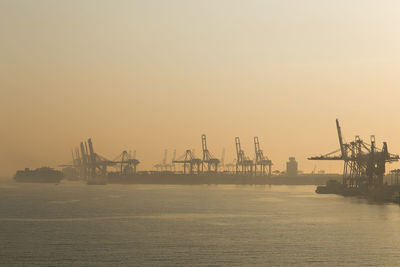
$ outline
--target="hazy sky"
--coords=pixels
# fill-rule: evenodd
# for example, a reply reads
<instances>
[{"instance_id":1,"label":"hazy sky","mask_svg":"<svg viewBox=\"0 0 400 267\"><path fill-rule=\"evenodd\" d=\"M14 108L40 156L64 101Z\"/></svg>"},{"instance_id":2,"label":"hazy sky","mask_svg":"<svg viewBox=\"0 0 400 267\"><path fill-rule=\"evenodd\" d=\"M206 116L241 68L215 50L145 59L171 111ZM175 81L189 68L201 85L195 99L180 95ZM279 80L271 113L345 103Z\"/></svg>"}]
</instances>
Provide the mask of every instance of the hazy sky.
<instances>
[{"instance_id":1,"label":"hazy sky","mask_svg":"<svg viewBox=\"0 0 400 267\"><path fill-rule=\"evenodd\" d=\"M136 150L141 169L148 169L162 159L164 149L177 149L178 156L190 147L200 153L202 132L207 134L209 150L220 158L222 147L226 148L226 163L234 159L234 136L240 136L246 155L253 156L252 136L259 136L263 150L274 163L274 169L282 169L289 155L297 158L301 169L308 172L315 168L339 172L342 168L342 162L308 162L306 156L334 151L338 146L334 118L340 118L346 140L350 140L357 134L366 139L375 133L378 142L388 141L390 152L400 153L400 1L368 1L364 0L324 1L254 1L188 1L38 1L1 0L0 5L0 149L1 175L11 175L19 168L61 164L70 161L71 148L91 136L97 153L112 159L125 150ZM392 164L389 168L399 168L400 164Z\"/></svg>"}]
</instances>

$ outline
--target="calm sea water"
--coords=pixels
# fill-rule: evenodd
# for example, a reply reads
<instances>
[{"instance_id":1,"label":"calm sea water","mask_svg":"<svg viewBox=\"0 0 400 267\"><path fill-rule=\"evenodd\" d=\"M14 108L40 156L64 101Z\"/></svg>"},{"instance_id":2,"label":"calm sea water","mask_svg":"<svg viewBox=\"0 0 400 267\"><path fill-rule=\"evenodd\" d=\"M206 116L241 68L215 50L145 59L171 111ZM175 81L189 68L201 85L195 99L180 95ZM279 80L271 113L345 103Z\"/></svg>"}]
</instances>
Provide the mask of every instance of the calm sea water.
<instances>
[{"instance_id":1,"label":"calm sea water","mask_svg":"<svg viewBox=\"0 0 400 267\"><path fill-rule=\"evenodd\" d=\"M314 193L314 186L178 186L152 185L123 185L89 186L77 183L66 183L58 185L4 183L0 184L0 265L7 266L136 266L179 265L183 266L204 265L218 266L251 265L278 266L400 266L400 207L394 204L375 204L356 198L347 198L331 195L318 195Z\"/></svg>"}]
</instances>

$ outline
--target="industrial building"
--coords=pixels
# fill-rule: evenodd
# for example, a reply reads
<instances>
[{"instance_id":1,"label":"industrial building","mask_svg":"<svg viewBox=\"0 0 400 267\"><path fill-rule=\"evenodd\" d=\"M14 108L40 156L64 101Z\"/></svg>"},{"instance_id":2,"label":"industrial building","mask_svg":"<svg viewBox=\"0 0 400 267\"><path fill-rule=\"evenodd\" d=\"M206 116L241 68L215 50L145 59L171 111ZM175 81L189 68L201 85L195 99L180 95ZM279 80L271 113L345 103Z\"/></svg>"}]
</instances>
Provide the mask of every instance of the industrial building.
<instances>
[{"instance_id":1,"label":"industrial building","mask_svg":"<svg viewBox=\"0 0 400 267\"><path fill-rule=\"evenodd\" d=\"M289 157L289 161L286 164L286 172L288 176L297 176L298 174L298 164L295 158L296 157Z\"/></svg>"}]
</instances>

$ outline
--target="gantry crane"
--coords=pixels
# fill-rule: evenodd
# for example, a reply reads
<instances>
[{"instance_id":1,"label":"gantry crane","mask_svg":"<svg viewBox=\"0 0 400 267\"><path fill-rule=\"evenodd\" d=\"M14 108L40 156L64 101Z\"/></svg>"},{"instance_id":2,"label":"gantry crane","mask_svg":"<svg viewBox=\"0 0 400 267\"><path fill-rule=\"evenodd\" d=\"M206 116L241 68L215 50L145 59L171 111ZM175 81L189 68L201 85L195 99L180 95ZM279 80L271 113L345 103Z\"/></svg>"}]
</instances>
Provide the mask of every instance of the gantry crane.
<instances>
[{"instance_id":1,"label":"gantry crane","mask_svg":"<svg viewBox=\"0 0 400 267\"><path fill-rule=\"evenodd\" d=\"M385 164L400 160L398 155L390 154L388 151L387 143L383 142L382 150L376 147L375 136L372 135L369 144L361 140L359 136L355 137L354 141L348 143L344 143L341 130L338 119L336 119L336 125L340 148L328 154L307 158L310 160L344 160L343 180L343 184L349 187L361 187L359 186L376 187L383 184L383 178L385 171ZM341 154L335 154L339 152Z\"/></svg>"},{"instance_id":2,"label":"gantry crane","mask_svg":"<svg viewBox=\"0 0 400 267\"><path fill-rule=\"evenodd\" d=\"M265 175L268 173L268 176L271 176L271 168L272 162L264 155L262 150L260 148L259 140L257 136L255 136L254 139L255 153L254 172L255 175ZM267 166L268 168L268 172L266 170Z\"/></svg>"},{"instance_id":3,"label":"gantry crane","mask_svg":"<svg viewBox=\"0 0 400 267\"><path fill-rule=\"evenodd\" d=\"M184 174L200 174L201 170L202 161L200 158L196 158L193 151L189 149L190 150L186 150L185 154L176 160L173 161L173 163L179 163L183 164L184 172Z\"/></svg>"},{"instance_id":4,"label":"gantry crane","mask_svg":"<svg viewBox=\"0 0 400 267\"><path fill-rule=\"evenodd\" d=\"M168 151L166 148L164 151L164 156L161 163L155 164L154 167L155 167L157 171L166 171L170 170L171 166L170 164L167 164L167 159Z\"/></svg>"},{"instance_id":5,"label":"gantry crane","mask_svg":"<svg viewBox=\"0 0 400 267\"><path fill-rule=\"evenodd\" d=\"M108 162L108 165L114 166L118 166L120 171L120 174L123 175L127 176L136 174L137 165L140 163L138 160L125 150L113 161Z\"/></svg>"},{"instance_id":6,"label":"gantry crane","mask_svg":"<svg viewBox=\"0 0 400 267\"><path fill-rule=\"evenodd\" d=\"M87 142L86 149L86 153L87 163L86 161L89 170L89 174L88 177L105 176L107 175L107 166L110 166L114 164L113 162L105 158L94 152L94 149L93 144L91 138L89 138ZM88 150L89 152L88 154L87 152Z\"/></svg>"},{"instance_id":7,"label":"gantry crane","mask_svg":"<svg viewBox=\"0 0 400 267\"><path fill-rule=\"evenodd\" d=\"M79 177L83 179L88 179L88 178L101 176L104 177L107 175L107 167L117 167L121 175L131 175L136 173L137 166L140 162L129 154L127 151L123 151L115 160L109 160L102 156L94 152L93 142L90 138L85 142L80 142L79 148L75 148L75 157L73 152L72 162L72 166L75 170ZM67 166L71 167L71 165L61 165L63 166Z\"/></svg>"},{"instance_id":8,"label":"gantry crane","mask_svg":"<svg viewBox=\"0 0 400 267\"><path fill-rule=\"evenodd\" d=\"M170 163L170 170L174 172L176 171L176 167L174 162L176 159L176 149L174 149L172 159Z\"/></svg>"},{"instance_id":9,"label":"gantry crane","mask_svg":"<svg viewBox=\"0 0 400 267\"><path fill-rule=\"evenodd\" d=\"M207 147L207 143L206 136L204 133L202 136L202 149L203 153L202 166L202 171L211 172L217 172L218 170L218 165L220 162L220 160L216 158L213 158ZM206 171L205 168L204 168L206 165Z\"/></svg>"},{"instance_id":10,"label":"gantry crane","mask_svg":"<svg viewBox=\"0 0 400 267\"><path fill-rule=\"evenodd\" d=\"M250 176L253 172L253 161L246 157L244 151L242 150L239 137L235 137L236 152L237 156L236 163L236 173L239 174L250 174Z\"/></svg>"}]
</instances>

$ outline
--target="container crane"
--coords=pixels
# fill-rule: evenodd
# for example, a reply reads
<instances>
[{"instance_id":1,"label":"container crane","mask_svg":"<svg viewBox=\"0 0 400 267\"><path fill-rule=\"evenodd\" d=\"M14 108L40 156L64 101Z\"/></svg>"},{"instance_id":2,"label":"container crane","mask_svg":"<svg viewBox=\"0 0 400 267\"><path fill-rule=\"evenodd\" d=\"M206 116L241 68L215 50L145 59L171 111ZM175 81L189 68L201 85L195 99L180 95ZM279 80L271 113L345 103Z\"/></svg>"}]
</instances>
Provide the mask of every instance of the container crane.
<instances>
[{"instance_id":1,"label":"container crane","mask_svg":"<svg viewBox=\"0 0 400 267\"><path fill-rule=\"evenodd\" d=\"M167 157L168 151L166 148L164 151L164 156L161 163L155 164L154 167L155 167L157 171L168 171L169 167L170 169L170 164L167 164Z\"/></svg>"},{"instance_id":2,"label":"container crane","mask_svg":"<svg viewBox=\"0 0 400 267\"><path fill-rule=\"evenodd\" d=\"M262 176L267 174L268 173L268 176L271 176L271 168L272 162L265 156L264 156L263 152L260 148L259 140L257 136L254 137L255 154L254 171L255 175L259 174L262 175ZM267 166L268 168L268 172L266 170ZM259 168L259 172L258 170Z\"/></svg>"},{"instance_id":3,"label":"container crane","mask_svg":"<svg viewBox=\"0 0 400 267\"><path fill-rule=\"evenodd\" d=\"M216 158L214 158L207 148L207 143L206 136L204 133L202 136L202 148L203 154L202 165L202 169L203 173L205 168L204 168L206 165L206 172L217 172L218 170L218 166L220 162L220 160Z\"/></svg>"},{"instance_id":4,"label":"container crane","mask_svg":"<svg viewBox=\"0 0 400 267\"><path fill-rule=\"evenodd\" d=\"M235 137L236 152L237 156L236 165L236 172L237 174L241 173L242 174L250 174L250 176L253 172L253 161L246 157L244 151L242 150L239 137Z\"/></svg>"},{"instance_id":5,"label":"container crane","mask_svg":"<svg viewBox=\"0 0 400 267\"><path fill-rule=\"evenodd\" d=\"M383 178L385 171L385 164L397 161L399 160L399 156L388 152L387 142L383 142L383 145L381 149L376 148L375 136L371 134L370 143L366 143L357 135L353 141L349 143L344 143L341 130L338 119L336 119L336 125L339 142L339 149L324 155L311 157L307 159L312 160L344 160L343 185L350 187L359 187L363 186L372 187L377 187L383 184Z\"/></svg>"},{"instance_id":6,"label":"container crane","mask_svg":"<svg viewBox=\"0 0 400 267\"><path fill-rule=\"evenodd\" d=\"M123 152L112 161L108 161L108 165L118 166L121 175L123 175L127 176L136 174L137 166L137 165L141 162L131 156L131 153L128 153L125 149Z\"/></svg>"},{"instance_id":7,"label":"container crane","mask_svg":"<svg viewBox=\"0 0 400 267\"><path fill-rule=\"evenodd\" d=\"M177 159L178 160L174 160L173 163L179 163L183 164L184 172L184 174L200 174L201 170L202 161L200 158L196 158L193 151L189 149L190 150L186 150L185 154Z\"/></svg>"}]
</instances>

